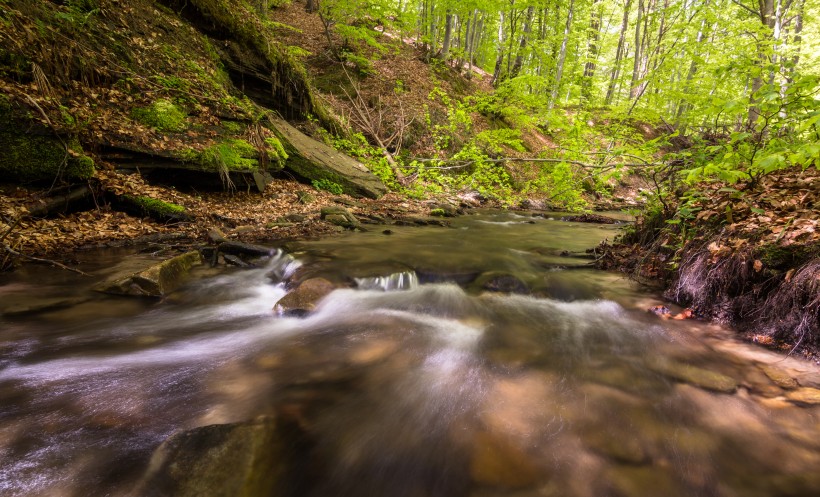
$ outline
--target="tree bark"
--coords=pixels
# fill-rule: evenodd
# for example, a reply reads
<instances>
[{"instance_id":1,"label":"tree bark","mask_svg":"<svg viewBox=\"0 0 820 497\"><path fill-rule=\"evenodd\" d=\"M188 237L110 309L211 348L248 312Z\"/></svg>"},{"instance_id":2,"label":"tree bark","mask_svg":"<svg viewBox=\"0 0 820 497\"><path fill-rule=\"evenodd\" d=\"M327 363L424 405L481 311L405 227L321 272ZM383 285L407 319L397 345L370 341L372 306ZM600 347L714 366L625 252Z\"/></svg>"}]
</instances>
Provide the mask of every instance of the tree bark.
<instances>
[{"instance_id":1,"label":"tree bark","mask_svg":"<svg viewBox=\"0 0 820 497\"><path fill-rule=\"evenodd\" d=\"M524 54L528 41L529 36L531 32L531 28L535 7L531 5L528 8L522 37L519 45L519 49L514 62L511 72L511 77L516 77L519 73L522 67Z\"/></svg>"},{"instance_id":2,"label":"tree bark","mask_svg":"<svg viewBox=\"0 0 820 497\"><path fill-rule=\"evenodd\" d=\"M574 10L574 0L570 0L569 10L565 27L556 70L556 78L548 107L551 109L553 108L559 92L563 73L564 65L566 57L566 53Z\"/></svg>"},{"instance_id":3,"label":"tree bark","mask_svg":"<svg viewBox=\"0 0 820 497\"><path fill-rule=\"evenodd\" d=\"M624 11L614 64L611 72L610 79L605 101L607 105L611 105L614 95L617 83L620 76L621 66L625 50L625 40L626 32L628 28L629 16L632 0L626 0L624 7Z\"/></svg>"},{"instance_id":4,"label":"tree bark","mask_svg":"<svg viewBox=\"0 0 820 497\"><path fill-rule=\"evenodd\" d=\"M590 26L588 36L588 56L585 64L582 82L581 93L583 101L589 101L591 98L591 92L592 84L597 64L599 35L600 31L602 9L597 8L601 0L593 0L593 4L591 10Z\"/></svg>"},{"instance_id":5,"label":"tree bark","mask_svg":"<svg viewBox=\"0 0 820 497\"><path fill-rule=\"evenodd\" d=\"M635 26L635 48L633 64L633 68L630 86L630 100L634 99L639 94L639 87L638 82L640 78L640 69L641 65L643 44L641 25L644 17L644 8L645 10L644 0L638 0L638 11Z\"/></svg>"},{"instance_id":6,"label":"tree bark","mask_svg":"<svg viewBox=\"0 0 820 497\"><path fill-rule=\"evenodd\" d=\"M452 37L453 21L453 15L447 10L446 16L444 37L443 41L441 54L440 56L442 60L447 61L449 57L449 55Z\"/></svg>"}]
</instances>

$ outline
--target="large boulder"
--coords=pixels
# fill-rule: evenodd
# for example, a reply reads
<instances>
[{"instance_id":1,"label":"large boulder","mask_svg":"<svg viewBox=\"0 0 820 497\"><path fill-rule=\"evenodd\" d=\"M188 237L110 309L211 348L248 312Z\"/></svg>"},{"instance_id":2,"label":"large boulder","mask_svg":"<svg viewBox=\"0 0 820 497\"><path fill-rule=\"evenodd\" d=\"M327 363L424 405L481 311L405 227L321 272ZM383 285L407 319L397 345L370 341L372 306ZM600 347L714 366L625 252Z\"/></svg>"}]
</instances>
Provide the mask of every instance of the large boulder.
<instances>
[{"instance_id":1,"label":"large boulder","mask_svg":"<svg viewBox=\"0 0 820 497\"><path fill-rule=\"evenodd\" d=\"M105 293L124 295L156 297L162 297L180 287L191 268L202 263L199 251L191 251L156 264L142 271L112 280L99 285L96 290Z\"/></svg>"},{"instance_id":2,"label":"large boulder","mask_svg":"<svg viewBox=\"0 0 820 497\"><path fill-rule=\"evenodd\" d=\"M307 136L280 118L271 118L271 122L289 157L284 167L301 178L311 181L329 181L340 185L346 194L359 197L379 198L387 192L387 188L381 180L373 174L362 164L346 154L340 152L325 144Z\"/></svg>"},{"instance_id":3,"label":"large boulder","mask_svg":"<svg viewBox=\"0 0 820 497\"><path fill-rule=\"evenodd\" d=\"M277 431L275 420L269 416L255 420L238 423L204 426L173 435L160 445L153 454L147 471L132 495L150 497L156 496L193 497L252 497L263 496L274 497L280 494L287 461L283 443Z\"/></svg>"}]
</instances>

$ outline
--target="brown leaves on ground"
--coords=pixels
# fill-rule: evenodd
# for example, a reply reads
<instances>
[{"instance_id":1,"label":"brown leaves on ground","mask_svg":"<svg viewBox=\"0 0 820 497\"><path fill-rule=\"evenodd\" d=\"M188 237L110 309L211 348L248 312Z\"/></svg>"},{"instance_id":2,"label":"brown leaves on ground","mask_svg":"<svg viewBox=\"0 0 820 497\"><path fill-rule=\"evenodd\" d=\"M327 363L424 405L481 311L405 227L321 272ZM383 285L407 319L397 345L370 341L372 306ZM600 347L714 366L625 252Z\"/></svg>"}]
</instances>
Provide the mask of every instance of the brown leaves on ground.
<instances>
[{"instance_id":1,"label":"brown leaves on ground","mask_svg":"<svg viewBox=\"0 0 820 497\"><path fill-rule=\"evenodd\" d=\"M755 186L740 186L736 189L717 185L703 187L704 198L698 206L702 208L695 217L697 223L717 223L724 226L728 239L724 242L710 244L709 249L716 258L731 252L736 252L748 244L761 246L774 244L784 247L800 244L805 245L820 242L820 215L820 172L813 168L802 171L796 167L771 174L763 178Z\"/></svg>"},{"instance_id":2,"label":"brown leaves on ground","mask_svg":"<svg viewBox=\"0 0 820 497\"><path fill-rule=\"evenodd\" d=\"M390 193L379 199L352 199L346 196L337 196L294 181L277 180L269 185L264 193L222 192L186 193L171 188L147 184L139 174L122 174L112 171L97 171L100 190L121 195L146 196L183 206L193 217L193 222L165 224L149 218L140 218L114 211L99 198L98 207L92 210L42 219L28 218L25 206L47 195L47 190L31 190L10 186L0 187L0 235L9 232L4 241L12 248L27 255L61 257L78 249L138 242L142 239L167 235L188 240L188 244L205 243L207 231L215 227L223 230L229 237L246 241L269 242L300 237L326 235L336 233L337 228L320 220L321 206L342 203L356 215L363 216L375 214L388 220L413 215L427 214L429 205ZM308 204L301 203L296 192L307 191L317 200ZM282 222L282 217L289 214L302 214L306 219L301 222Z\"/></svg>"}]
</instances>

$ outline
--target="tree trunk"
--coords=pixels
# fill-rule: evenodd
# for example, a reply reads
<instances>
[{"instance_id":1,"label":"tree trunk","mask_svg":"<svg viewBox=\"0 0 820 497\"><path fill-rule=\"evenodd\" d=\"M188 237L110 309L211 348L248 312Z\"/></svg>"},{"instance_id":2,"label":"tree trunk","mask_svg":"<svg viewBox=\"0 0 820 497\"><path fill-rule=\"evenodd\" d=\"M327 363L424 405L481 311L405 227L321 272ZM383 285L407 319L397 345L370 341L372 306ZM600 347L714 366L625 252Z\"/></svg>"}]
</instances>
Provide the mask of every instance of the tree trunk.
<instances>
[{"instance_id":1,"label":"tree trunk","mask_svg":"<svg viewBox=\"0 0 820 497\"><path fill-rule=\"evenodd\" d=\"M763 86L763 76L764 70L769 60L767 53L767 43L759 39L757 44L758 54L758 62L760 66L760 71L756 73L752 81L749 97L750 104L748 114L747 125L750 129L754 127L760 115L760 110L758 106L757 93ZM774 29L775 17L774 4L775 0L759 0L759 10L757 13L762 24L770 29Z\"/></svg>"},{"instance_id":2,"label":"tree trunk","mask_svg":"<svg viewBox=\"0 0 820 497\"><path fill-rule=\"evenodd\" d=\"M569 10L565 27L556 70L556 77L548 108L552 109L559 93L564 67L566 57L566 53L574 10L574 0L570 0Z\"/></svg>"},{"instance_id":3,"label":"tree trunk","mask_svg":"<svg viewBox=\"0 0 820 497\"><path fill-rule=\"evenodd\" d=\"M306 0L305 11L309 13L315 13L319 8L319 0Z\"/></svg>"},{"instance_id":4,"label":"tree trunk","mask_svg":"<svg viewBox=\"0 0 820 497\"><path fill-rule=\"evenodd\" d=\"M511 77L516 77L519 73L522 67L523 63L524 52L525 52L529 36L531 32L531 26L535 8L534 6L529 6L527 12L523 34L521 38L517 55L511 71Z\"/></svg>"},{"instance_id":5,"label":"tree trunk","mask_svg":"<svg viewBox=\"0 0 820 497\"><path fill-rule=\"evenodd\" d=\"M444 37L443 41L441 54L440 56L442 60L447 61L449 57L450 48L452 37L453 19L453 15L449 11L446 13L445 30Z\"/></svg>"},{"instance_id":6,"label":"tree trunk","mask_svg":"<svg viewBox=\"0 0 820 497\"><path fill-rule=\"evenodd\" d=\"M612 103L617 82L620 76L621 66L625 50L625 37L628 26L629 16L632 0L626 0L624 7L624 11L614 64L611 72L610 79L605 101L608 106Z\"/></svg>"},{"instance_id":7,"label":"tree trunk","mask_svg":"<svg viewBox=\"0 0 820 497\"><path fill-rule=\"evenodd\" d=\"M633 65L633 69L630 86L630 101L638 95L639 87L638 82L640 78L640 73L643 43L641 25L644 15L644 0L638 0L638 10L635 28L635 48Z\"/></svg>"},{"instance_id":8,"label":"tree trunk","mask_svg":"<svg viewBox=\"0 0 820 497\"><path fill-rule=\"evenodd\" d=\"M602 8L596 9L601 0L593 0L593 4L591 10L590 26L588 36L588 59L585 64L582 82L581 93L583 101L589 101L591 98L591 92L592 84L597 64L598 50L598 44L600 29L602 12Z\"/></svg>"},{"instance_id":9,"label":"tree trunk","mask_svg":"<svg viewBox=\"0 0 820 497\"><path fill-rule=\"evenodd\" d=\"M495 66L491 84L495 87L500 81L501 73L503 65L504 51L505 42L504 33L504 13L501 11L498 31L497 50L497 54Z\"/></svg>"}]
</instances>

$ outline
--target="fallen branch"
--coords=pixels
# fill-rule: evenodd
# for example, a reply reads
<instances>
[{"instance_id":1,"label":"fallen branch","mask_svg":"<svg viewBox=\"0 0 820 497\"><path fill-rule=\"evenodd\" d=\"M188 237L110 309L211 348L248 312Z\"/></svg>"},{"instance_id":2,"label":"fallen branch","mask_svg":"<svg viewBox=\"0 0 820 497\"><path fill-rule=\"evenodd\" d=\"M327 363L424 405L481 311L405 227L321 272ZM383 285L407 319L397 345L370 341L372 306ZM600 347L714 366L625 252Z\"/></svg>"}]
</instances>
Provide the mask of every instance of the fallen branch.
<instances>
[{"instance_id":1,"label":"fallen branch","mask_svg":"<svg viewBox=\"0 0 820 497\"><path fill-rule=\"evenodd\" d=\"M4 242L2 242L2 247L7 253L16 257L20 257L34 262L38 262L47 264L69 271L85 276L91 276L89 274L77 269L72 268L56 261L32 256L19 252Z\"/></svg>"},{"instance_id":2,"label":"fallen branch","mask_svg":"<svg viewBox=\"0 0 820 497\"><path fill-rule=\"evenodd\" d=\"M564 163L578 166L587 169L610 169L618 166L627 167L639 167L662 166L666 164L662 163L652 163L648 162L638 163L622 163L602 165L596 164L591 164L580 161L574 160L551 158L526 158L506 157L495 159L485 159L480 161L484 163L521 162L548 163ZM462 161L446 159L428 158L415 158L412 162L424 163L431 162L436 162L445 164L450 163L456 163L456 166L451 166L433 167L430 169L454 169L471 166L479 160Z\"/></svg>"}]
</instances>

